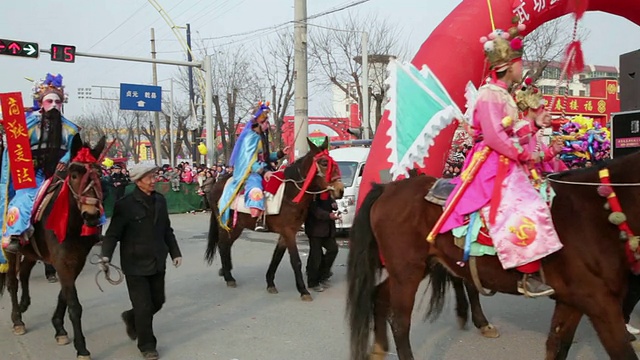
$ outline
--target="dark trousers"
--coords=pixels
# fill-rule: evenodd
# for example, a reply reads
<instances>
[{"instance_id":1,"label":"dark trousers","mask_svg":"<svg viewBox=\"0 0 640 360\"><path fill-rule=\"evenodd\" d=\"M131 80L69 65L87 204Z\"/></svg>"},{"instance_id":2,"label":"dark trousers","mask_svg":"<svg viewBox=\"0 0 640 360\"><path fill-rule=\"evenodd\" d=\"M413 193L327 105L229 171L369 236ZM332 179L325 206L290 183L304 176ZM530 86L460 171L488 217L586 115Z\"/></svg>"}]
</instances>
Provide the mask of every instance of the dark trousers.
<instances>
[{"instance_id":1,"label":"dark trousers","mask_svg":"<svg viewBox=\"0 0 640 360\"><path fill-rule=\"evenodd\" d=\"M623 303L623 311L625 322L629 323L630 316L636 305L640 300L640 275L629 275L628 291Z\"/></svg>"},{"instance_id":2,"label":"dark trousers","mask_svg":"<svg viewBox=\"0 0 640 360\"><path fill-rule=\"evenodd\" d=\"M210 209L209 198L210 193L207 192L206 191L202 197L203 199L203 210L208 210Z\"/></svg>"},{"instance_id":3,"label":"dark trousers","mask_svg":"<svg viewBox=\"0 0 640 360\"><path fill-rule=\"evenodd\" d=\"M157 341L153 332L153 317L162 307L165 301L165 292L164 271L154 275L148 276L126 276L126 282L130 298L132 305L132 309L127 311L125 316L128 318L133 314L135 327L138 338L138 347L141 352L151 351L156 350Z\"/></svg>"},{"instance_id":4,"label":"dark trousers","mask_svg":"<svg viewBox=\"0 0 640 360\"><path fill-rule=\"evenodd\" d=\"M335 237L310 237L309 239L310 249L306 267L308 287L314 287L319 285L321 281L328 279L333 264L338 254L338 248ZM326 249L326 253L323 253L323 248Z\"/></svg>"}]
</instances>

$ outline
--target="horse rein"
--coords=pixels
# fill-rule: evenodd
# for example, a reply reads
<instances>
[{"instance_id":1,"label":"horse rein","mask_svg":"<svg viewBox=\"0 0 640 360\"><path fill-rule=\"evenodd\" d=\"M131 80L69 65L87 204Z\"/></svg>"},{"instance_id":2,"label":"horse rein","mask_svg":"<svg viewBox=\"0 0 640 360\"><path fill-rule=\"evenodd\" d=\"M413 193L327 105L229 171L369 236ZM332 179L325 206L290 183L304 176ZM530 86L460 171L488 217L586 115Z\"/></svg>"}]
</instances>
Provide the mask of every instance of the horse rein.
<instances>
[{"instance_id":1,"label":"horse rein","mask_svg":"<svg viewBox=\"0 0 640 360\"><path fill-rule=\"evenodd\" d=\"M274 175L271 176L284 183L293 183L296 188L300 191L303 191L303 188L298 183L304 183L306 179L303 176L299 168L297 168L297 171L302 180L286 179L285 177L284 179ZM314 175L314 179L316 177L325 178L326 176L318 164L318 161L325 157L323 156L313 161L315 162L317 171ZM304 193L312 195L322 194L323 193L334 190L334 186L328 186L322 190L318 191L314 191L304 190ZM340 178L336 178L331 180L336 180ZM317 154L322 156L322 153Z\"/></svg>"},{"instance_id":2,"label":"horse rein","mask_svg":"<svg viewBox=\"0 0 640 360\"><path fill-rule=\"evenodd\" d=\"M74 165L84 167L86 171L83 175L80 182L80 188L81 190L79 194L76 192L68 181L66 182L68 187L79 206L82 205L93 205L97 207L101 207L102 189L99 187L100 183L97 172L92 168L91 163L77 162L73 162L69 165ZM86 193L93 188L96 197L85 196Z\"/></svg>"},{"instance_id":3,"label":"horse rein","mask_svg":"<svg viewBox=\"0 0 640 360\"><path fill-rule=\"evenodd\" d=\"M104 292L98 281L98 278L101 272L104 272L105 278L109 284L114 285L118 285L123 282L124 278L123 272L118 266L114 265L109 261L108 266L113 268L119 276L115 280L110 277L110 272L107 267L107 271L103 271L102 269L99 269L94 278L96 284L100 291ZM97 265L101 263L99 254L93 254L93 258L98 257L98 261L93 262L90 258L90 264Z\"/></svg>"},{"instance_id":4,"label":"horse rein","mask_svg":"<svg viewBox=\"0 0 640 360\"><path fill-rule=\"evenodd\" d=\"M593 186L597 187L602 185L602 183L584 182L579 182L569 181L554 179L548 176L547 175L546 179L552 182L561 184L574 185L589 186ZM611 183L610 186L617 187L640 187L640 183Z\"/></svg>"}]
</instances>

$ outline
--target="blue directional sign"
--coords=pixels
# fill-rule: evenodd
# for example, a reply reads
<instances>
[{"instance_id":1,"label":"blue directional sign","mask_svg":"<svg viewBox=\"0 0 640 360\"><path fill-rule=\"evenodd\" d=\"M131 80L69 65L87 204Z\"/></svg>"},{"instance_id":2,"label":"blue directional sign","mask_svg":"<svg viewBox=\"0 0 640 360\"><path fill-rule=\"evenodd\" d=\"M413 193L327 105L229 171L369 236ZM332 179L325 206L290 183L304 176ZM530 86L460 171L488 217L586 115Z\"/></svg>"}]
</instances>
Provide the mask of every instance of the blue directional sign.
<instances>
[{"instance_id":1,"label":"blue directional sign","mask_svg":"<svg viewBox=\"0 0 640 360\"><path fill-rule=\"evenodd\" d=\"M161 100L162 90L160 86L153 86L145 85L120 83L120 110L153 111L161 112Z\"/></svg>"}]
</instances>

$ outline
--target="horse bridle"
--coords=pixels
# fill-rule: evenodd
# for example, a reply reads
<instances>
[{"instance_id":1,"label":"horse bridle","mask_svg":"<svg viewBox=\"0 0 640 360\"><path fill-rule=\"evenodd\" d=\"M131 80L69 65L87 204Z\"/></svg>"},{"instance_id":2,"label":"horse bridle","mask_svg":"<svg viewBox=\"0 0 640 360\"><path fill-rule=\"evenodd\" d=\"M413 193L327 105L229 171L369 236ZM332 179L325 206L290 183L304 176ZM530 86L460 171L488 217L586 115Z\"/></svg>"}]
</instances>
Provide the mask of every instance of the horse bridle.
<instances>
[{"instance_id":1,"label":"horse bridle","mask_svg":"<svg viewBox=\"0 0 640 360\"><path fill-rule=\"evenodd\" d=\"M65 181L68 187L79 207L82 205L91 205L96 206L100 211L102 206L101 204L102 192L100 179L98 176L97 169L94 168L94 164L81 162L70 162L68 170L73 165L85 168L85 172L80 181L80 193L78 193L74 190L69 181ZM92 188L97 197L86 196L86 195Z\"/></svg>"}]
</instances>

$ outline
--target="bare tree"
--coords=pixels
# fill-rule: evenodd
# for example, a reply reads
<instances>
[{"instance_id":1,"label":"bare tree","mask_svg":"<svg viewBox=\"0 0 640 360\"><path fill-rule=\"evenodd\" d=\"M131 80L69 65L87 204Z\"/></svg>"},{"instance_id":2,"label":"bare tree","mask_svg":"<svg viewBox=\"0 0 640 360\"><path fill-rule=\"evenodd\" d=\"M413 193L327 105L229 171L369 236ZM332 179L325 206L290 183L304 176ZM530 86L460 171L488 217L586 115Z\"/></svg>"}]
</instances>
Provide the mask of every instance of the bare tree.
<instances>
[{"instance_id":1,"label":"bare tree","mask_svg":"<svg viewBox=\"0 0 640 360\"><path fill-rule=\"evenodd\" d=\"M270 90L270 97L272 113L272 118L274 123L275 131L273 135L273 140L277 148L283 148L282 128L285 116L292 106L292 101L294 94L294 38L291 29L278 33L268 41L259 49L258 66L260 75L263 79L264 87Z\"/></svg>"},{"instance_id":2,"label":"bare tree","mask_svg":"<svg viewBox=\"0 0 640 360\"><path fill-rule=\"evenodd\" d=\"M546 23L537 28L525 37L525 51L522 58L528 63L533 79L539 79L544 70L550 63L555 62L562 61L565 55L565 51L572 40L574 22L573 18L569 16L565 16ZM584 28L579 28L576 36L577 40L584 41L589 35L589 30Z\"/></svg>"},{"instance_id":3,"label":"bare tree","mask_svg":"<svg viewBox=\"0 0 640 360\"><path fill-rule=\"evenodd\" d=\"M400 39L401 28L385 19L381 19L376 15L364 17L356 17L350 15L344 18L327 22L319 27L312 28L310 39L309 55L318 63L319 70L326 86L336 86L362 107L361 77L363 72L361 64L362 32L367 30L369 37L368 50L369 64L369 91L368 95L373 101L368 102L375 107L375 115L372 120L377 125L382 115L386 91L384 83L386 76L386 64L391 56L404 58L406 53L406 46Z\"/></svg>"}]
</instances>

